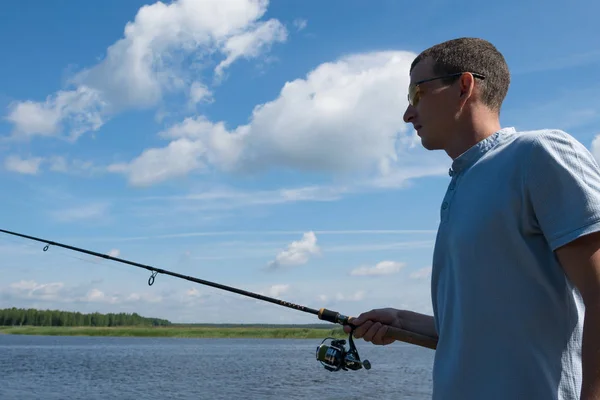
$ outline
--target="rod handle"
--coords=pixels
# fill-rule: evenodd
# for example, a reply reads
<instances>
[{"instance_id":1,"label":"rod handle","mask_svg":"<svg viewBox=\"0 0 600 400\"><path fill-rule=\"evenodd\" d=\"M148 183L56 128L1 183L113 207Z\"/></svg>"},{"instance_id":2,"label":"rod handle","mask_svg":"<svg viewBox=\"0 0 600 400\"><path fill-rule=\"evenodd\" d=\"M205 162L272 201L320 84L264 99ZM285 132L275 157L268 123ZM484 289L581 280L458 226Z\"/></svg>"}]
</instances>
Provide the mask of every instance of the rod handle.
<instances>
[{"instance_id":1,"label":"rod handle","mask_svg":"<svg viewBox=\"0 0 600 400\"><path fill-rule=\"evenodd\" d=\"M388 326L388 330L385 337L392 338L396 340L420 346L431 349L436 349L438 340L436 338L399 328ZM328 309L322 308L317 313L319 319L338 324L345 325L349 325L352 318Z\"/></svg>"}]
</instances>

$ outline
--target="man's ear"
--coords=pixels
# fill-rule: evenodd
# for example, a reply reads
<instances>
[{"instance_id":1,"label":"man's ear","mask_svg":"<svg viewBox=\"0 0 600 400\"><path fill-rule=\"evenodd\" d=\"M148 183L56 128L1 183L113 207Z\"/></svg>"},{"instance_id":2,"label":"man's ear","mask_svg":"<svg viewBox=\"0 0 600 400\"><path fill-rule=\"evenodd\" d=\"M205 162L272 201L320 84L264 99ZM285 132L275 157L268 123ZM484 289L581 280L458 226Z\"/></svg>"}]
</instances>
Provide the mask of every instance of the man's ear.
<instances>
[{"instance_id":1,"label":"man's ear","mask_svg":"<svg viewBox=\"0 0 600 400\"><path fill-rule=\"evenodd\" d=\"M472 96L474 90L475 82L474 77L470 73L466 73L460 76L459 83L459 91L460 89L459 98L466 100Z\"/></svg>"}]
</instances>

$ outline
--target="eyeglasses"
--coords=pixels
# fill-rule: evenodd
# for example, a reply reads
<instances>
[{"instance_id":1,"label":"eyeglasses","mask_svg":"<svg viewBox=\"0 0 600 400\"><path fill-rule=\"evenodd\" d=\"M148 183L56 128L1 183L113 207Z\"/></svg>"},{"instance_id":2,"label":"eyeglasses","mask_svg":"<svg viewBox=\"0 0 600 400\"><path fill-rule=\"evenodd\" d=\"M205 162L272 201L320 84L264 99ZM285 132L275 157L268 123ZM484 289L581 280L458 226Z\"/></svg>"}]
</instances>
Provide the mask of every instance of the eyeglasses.
<instances>
[{"instance_id":1,"label":"eyeglasses","mask_svg":"<svg viewBox=\"0 0 600 400\"><path fill-rule=\"evenodd\" d=\"M461 72L457 73L431 78L426 79L410 84L408 94L408 101L410 105L415 106L417 105L421 97L420 84L440 79L443 79L452 77L456 77L460 76L466 72ZM476 73L470 73L476 78L485 79L484 75Z\"/></svg>"}]
</instances>

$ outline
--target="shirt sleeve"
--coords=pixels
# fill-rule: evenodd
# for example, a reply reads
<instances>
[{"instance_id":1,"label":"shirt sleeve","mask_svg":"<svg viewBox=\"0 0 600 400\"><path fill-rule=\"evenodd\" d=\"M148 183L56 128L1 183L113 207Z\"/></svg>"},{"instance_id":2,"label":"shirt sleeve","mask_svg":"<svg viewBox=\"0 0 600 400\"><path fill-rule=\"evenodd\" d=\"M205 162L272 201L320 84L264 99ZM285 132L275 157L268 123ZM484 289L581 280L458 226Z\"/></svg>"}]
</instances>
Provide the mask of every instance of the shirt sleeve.
<instances>
[{"instance_id":1,"label":"shirt sleeve","mask_svg":"<svg viewBox=\"0 0 600 400\"><path fill-rule=\"evenodd\" d=\"M536 224L545 237L553 251L560 247L581 236L600 230L600 168L593 156L583 145L568 134L558 129L537 134L531 142L532 146L526 164L525 184Z\"/></svg>"}]
</instances>

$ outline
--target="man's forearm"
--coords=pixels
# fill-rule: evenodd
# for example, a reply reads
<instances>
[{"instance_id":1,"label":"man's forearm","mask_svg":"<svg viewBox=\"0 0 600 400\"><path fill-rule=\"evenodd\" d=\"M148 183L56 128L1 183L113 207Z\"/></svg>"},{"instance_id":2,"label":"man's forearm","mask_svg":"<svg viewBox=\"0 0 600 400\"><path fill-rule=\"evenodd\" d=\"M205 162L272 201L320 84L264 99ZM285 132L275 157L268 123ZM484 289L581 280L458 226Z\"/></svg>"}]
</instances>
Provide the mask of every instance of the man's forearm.
<instances>
[{"instance_id":1,"label":"man's forearm","mask_svg":"<svg viewBox=\"0 0 600 400\"><path fill-rule=\"evenodd\" d=\"M433 317L429 315L414 312L410 311L403 310L399 311L400 319L403 329L407 330L434 338L438 339L438 334L435 328L435 325Z\"/></svg>"},{"instance_id":2,"label":"man's forearm","mask_svg":"<svg viewBox=\"0 0 600 400\"><path fill-rule=\"evenodd\" d=\"M581 400L600 400L600 340L597 339L600 338L600 299L594 304L588 304L586 307L584 322L582 353L582 365L583 377L581 395Z\"/></svg>"}]
</instances>

